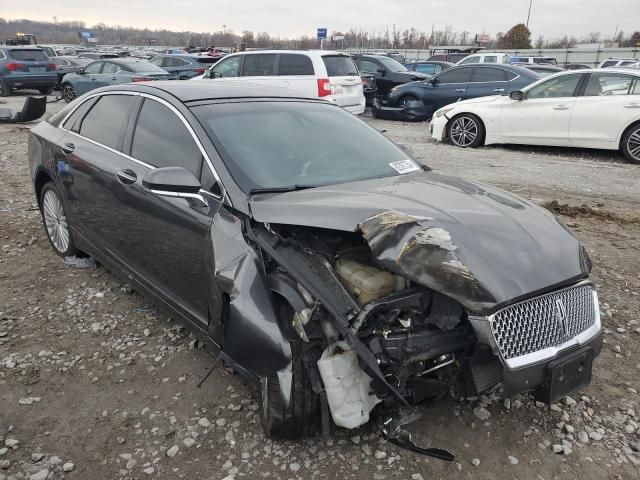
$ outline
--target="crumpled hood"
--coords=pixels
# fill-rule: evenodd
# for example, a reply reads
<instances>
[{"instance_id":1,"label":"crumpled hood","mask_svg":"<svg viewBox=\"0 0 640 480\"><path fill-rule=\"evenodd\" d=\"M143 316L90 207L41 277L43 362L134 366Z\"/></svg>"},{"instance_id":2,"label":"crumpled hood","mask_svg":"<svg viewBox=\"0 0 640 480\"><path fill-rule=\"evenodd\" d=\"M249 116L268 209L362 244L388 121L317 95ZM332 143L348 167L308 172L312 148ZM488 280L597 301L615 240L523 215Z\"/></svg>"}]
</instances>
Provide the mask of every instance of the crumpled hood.
<instances>
[{"instance_id":1,"label":"crumpled hood","mask_svg":"<svg viewBox=\"0 0 640 480\"><path fill-rule=\"evenodd\" d=\"M586 277L590 270L590 264L583 247L571 233L549 212L527 201L496 188L430 172L412 174L285 193L254 196L250 203L253 218L260 222L306 226L349 231L360 231L372 250L376 263L385 268L458 300L471 312L485 314L490 313L513 301Z\"/></svg>"}]
</instances>

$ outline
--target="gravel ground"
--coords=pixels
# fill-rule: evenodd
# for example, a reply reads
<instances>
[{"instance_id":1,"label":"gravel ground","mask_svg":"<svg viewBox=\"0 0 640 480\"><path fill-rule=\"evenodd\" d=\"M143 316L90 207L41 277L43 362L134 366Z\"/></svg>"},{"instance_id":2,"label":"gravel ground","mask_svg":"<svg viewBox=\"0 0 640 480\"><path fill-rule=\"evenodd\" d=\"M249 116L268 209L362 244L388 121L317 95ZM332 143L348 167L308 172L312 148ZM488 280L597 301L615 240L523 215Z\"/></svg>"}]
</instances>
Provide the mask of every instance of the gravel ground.
<instances>
[{"instance_id":1,"label":"gravel ground","mask_svg":"<svg viewBox=\"0 0 640 480\"><path fill-rule=\"evenodd\" d=\"M212 356L190 333L103 268L78 269L64 265L48 246L28 177L26 150L28 126L0 125L0 480L157 478L250 479L352 478L356 479L505 478L569 479L640 478L640 411L638 390L640 327L636 316L640 305L639 251L640 247L640 166L627 164L614 152L518 147L498 147L464 150L432 143L427 137L427 125L387 122L364 118L397 142L409 145L420 160L440 171L496 184L537 201L558 200L555 209L588 249L594 263L593 278L599 288L606 342L602 355L595 361L593 384L550 407L535 403L527 394L504 399L499 390L459 403L449 399L421 410L422 418L410 426L419 443L453 449L459 457L452 465L419 456L386 443L371 425L355 431L338 430L330 439L317 438L298 442L272 442L262 435L253 386L220 366L199 390L196 385L212 364ZM8 105L20 105L23 97L9 97ZM58 110L62 104L50 104L50 113Z\"/></svg>"}]
</instances>

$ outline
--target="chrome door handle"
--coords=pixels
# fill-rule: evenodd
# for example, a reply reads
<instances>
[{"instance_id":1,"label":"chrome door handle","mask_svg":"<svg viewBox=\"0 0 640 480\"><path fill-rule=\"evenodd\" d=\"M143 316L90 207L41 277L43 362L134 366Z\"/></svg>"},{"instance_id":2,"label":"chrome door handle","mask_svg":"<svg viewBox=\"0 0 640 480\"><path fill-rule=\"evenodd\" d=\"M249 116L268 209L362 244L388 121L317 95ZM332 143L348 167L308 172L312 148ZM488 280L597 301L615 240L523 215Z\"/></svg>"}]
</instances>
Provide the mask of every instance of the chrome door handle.
<instances>
[{"instance_id":1,"label":"chrome door handle","mask_svg":"<svg viewBox=\"0 0 640 480\"><path fill-rule=\"evenodd\" d=\"M556 110L569 110L570 108L569 106L565 105L559 105L552 107Z\"/></svg>"},{"instance_id":2,"label":"chrome door handle","mask_svg":"<svg viewBox=\"0 0 640 480\"><path fill-rule=\"evenodd\" d=\"M455 92L464 92L467 90L465 89L456 89Z\"/></svg>"},{"instance_id":3,"label":"chrome door handle","mask_svg":"<svg viewBox=\"0 0 640 480\"><path fill-rule=\"evenodd\" d=\"M503 88L497 88L493 89L493 92L503 92L506 90Z\"/></svg>"},{"instance_id":4,"label":"chrome door handle","mask_svg":"<svg viewBox=\"0 0 640 480\"><path fill-rule=\"evenodd\" d=\"M640 104L636 103L630 103L632 104L627 104L622 107L626 108L640 108Z\"/></svg>"},{"instance_id":5,"label":"chrome door handle","mask_svg":"<svg viewBox=\"0 0 640 480\"><path fill-rule=\"evenodd\" d=\"M128 169L123 169L125 170L117 170L116 175L121 182L125 184L130 184L134 183L137 179L137 175L132 170Z\"/></svg>"},{"instance_id":6,"label":"chrome door handle","mask_svg":"<svg viewBox=\"0 0 640 480\"><path fill-rule=\"evenodd\" d=\"M60 147L64 153L69 154L73 152L75 148L75 146L74 144L69 142L62 145L60 145Z\"/></svg>"}]
</instances>

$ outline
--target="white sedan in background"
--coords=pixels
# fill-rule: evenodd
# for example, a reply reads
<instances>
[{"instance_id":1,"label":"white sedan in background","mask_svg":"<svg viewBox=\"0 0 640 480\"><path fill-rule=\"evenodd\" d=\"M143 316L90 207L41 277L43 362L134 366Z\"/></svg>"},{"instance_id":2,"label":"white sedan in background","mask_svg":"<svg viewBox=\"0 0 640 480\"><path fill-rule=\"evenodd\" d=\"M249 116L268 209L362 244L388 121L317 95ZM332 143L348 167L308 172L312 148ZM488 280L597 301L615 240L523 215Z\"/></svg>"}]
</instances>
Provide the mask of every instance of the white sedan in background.
<instances>
[{"instance_id":1,"label":"white sedan in background","mask_svg":"<svg viewBox=\"0 0 640 480\"><path fill-rule=\"evenodd\" d=\"M507 96L482 97L458 102L444 107L435 112L430 125L431 136L438 141L448 141L459 147L474 147L491 144L519 144L576 147L620 150L629 161L640 162L640 73L630 69L608 68L562 72L545 78Z\"/></svg>"}]
</instances>

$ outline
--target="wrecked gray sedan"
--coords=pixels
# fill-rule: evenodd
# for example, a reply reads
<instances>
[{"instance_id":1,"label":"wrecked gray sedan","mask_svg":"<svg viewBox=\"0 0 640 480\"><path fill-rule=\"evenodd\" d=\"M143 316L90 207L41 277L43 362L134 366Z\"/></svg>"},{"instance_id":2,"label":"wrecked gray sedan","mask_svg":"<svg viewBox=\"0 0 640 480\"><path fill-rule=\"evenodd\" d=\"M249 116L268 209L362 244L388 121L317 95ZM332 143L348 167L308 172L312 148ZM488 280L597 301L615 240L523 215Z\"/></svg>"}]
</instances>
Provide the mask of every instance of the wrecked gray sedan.
<instances>
[{"instance_id":1,"label":"wrecked gray sedan","mask_svg":"<svg viewBox=\"0 0 640 480\"><path fill-rule=\"evenodd\" d=\"M35 190L52 248L62 256L90 254L207 338L223 360L261 385L261 415L266 434L275 438L290 438L331 430L332 425L353 429L376 417L387 438L413 450L450 460L448 452L417 447L403 429L409 408L448 395L469 396L503 383L506 393L534 390L537 398L549 403L590 382L592 362L602 347L597 294L588 279L591 265L586 251L561 222L543 208L496 188L439 174L417 164L407 153L353 115L325 101L289 97L286 91L233 84L156 82L99 89L80 98L30 132L29 155Z\"/></svg>"}]
</instances>

